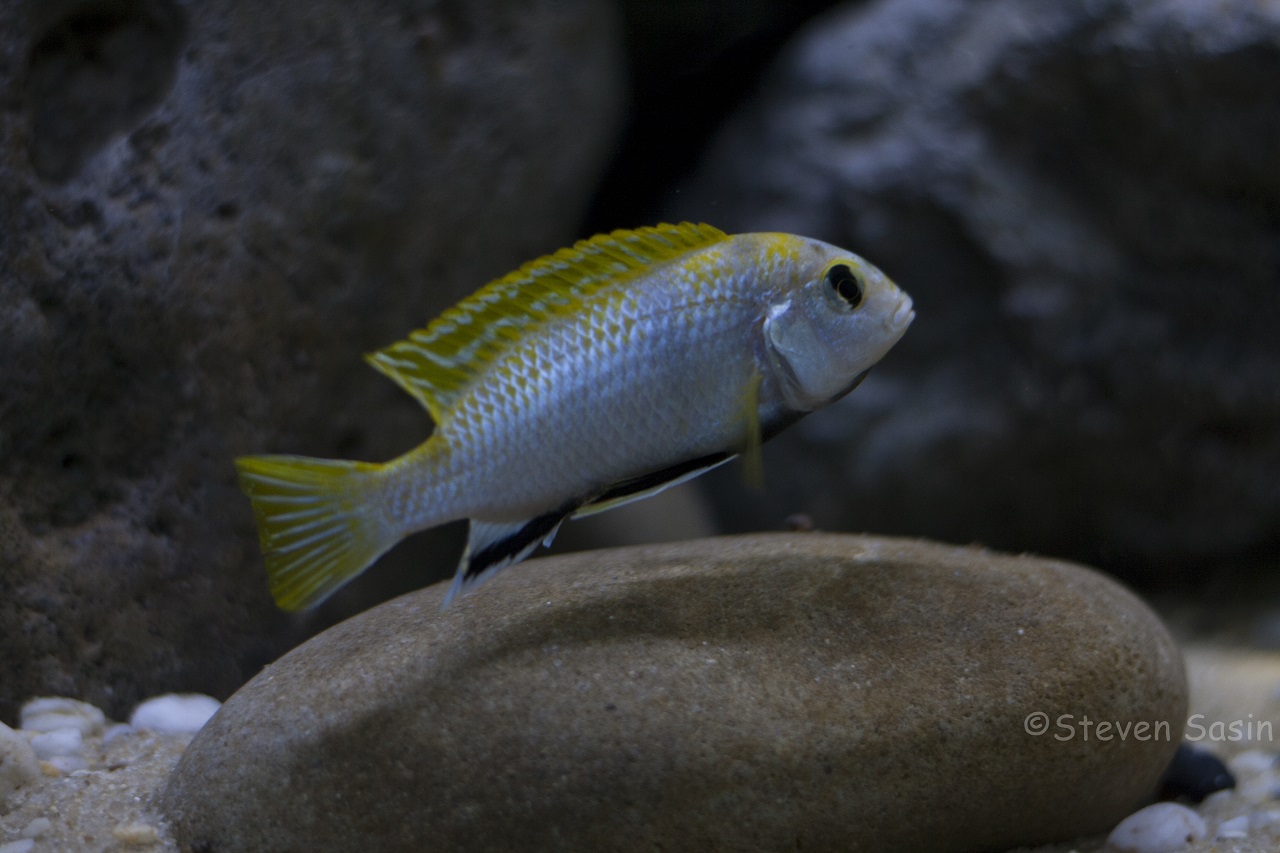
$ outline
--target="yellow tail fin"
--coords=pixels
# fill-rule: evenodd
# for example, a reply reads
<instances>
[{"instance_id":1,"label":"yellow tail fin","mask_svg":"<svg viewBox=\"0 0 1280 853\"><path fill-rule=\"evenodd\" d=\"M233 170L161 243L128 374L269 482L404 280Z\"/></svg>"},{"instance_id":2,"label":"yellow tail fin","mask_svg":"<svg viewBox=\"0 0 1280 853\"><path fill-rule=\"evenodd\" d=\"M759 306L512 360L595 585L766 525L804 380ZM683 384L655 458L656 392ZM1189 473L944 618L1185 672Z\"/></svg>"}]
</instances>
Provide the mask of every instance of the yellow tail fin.
<instances>
[{"instance_id":1,"label":"yellow tail fin","mask_svg":"<svg viewBox=\"0 0 1280 853\"><path fill-rule=\"evenodd\" d=\"M385 466L376 464L293 456L249 456L236 459L241 488L250 499L257 521L272 596L282 609L293 611L314 607L360 573L400 539L398 533L385 517L379 498L379 474Z\"/></svg>"}]
</instances>

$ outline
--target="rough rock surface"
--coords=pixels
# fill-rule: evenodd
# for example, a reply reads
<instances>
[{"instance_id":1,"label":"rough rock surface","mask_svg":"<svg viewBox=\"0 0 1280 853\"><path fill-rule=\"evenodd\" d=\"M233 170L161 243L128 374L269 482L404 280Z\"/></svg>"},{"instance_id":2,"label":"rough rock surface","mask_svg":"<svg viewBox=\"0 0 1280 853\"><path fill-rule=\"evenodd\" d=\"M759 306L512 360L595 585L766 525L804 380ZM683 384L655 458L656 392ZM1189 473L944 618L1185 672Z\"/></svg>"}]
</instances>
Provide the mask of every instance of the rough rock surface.
<instances>
[{"instance_id":1,"label":"rough rock surface","mask_svg":"<svg viewBox=\"0 0 1280 853\"><path fill-rule=\"evenodd\" d=\"M0 717L10 721L21 697L51 693L84 697L118 716L143 695L180 689L226 694L298 636L267 598L250 515L234 485L233 455L267 450L386 459L426 436L426 420L400 392L361 363L360 353L401 337L467 291L572 237L618 120L621 95L617 22L612 5L592 2L295 2L182 4L171 0L0 1L0 405Z\"/></svg>"},{"instance_id":2,"label":"rough rock surface","mask_svg":"<svg viewBox=\"0 0 1280 853\"><path fill-rule=\"evenodd\" d=\"M731 529L777 527L788 513L807 512L822 527L898 532L1073 556L1143 581L1215 560L1274 554L1280 546L1280 298L1280 104L1272 82L1280 78L1280 5L1249 0L1110 0L1040 5L1011 0L882 0L841 9L810 23L768 75L755 101L730 122L686 191L673 197L668 216L706 219L731 230L790 230L849 246L880 265L915 297L919 317L902 343L850 399L793 427L765 451L767 492L751 500L724 474L716 476L720 516Z\"/></svg>"},{"instance_id":3,"label":"rough rock surface","mask_svg":"<svg viewBox=\"0 0 1280 853\"><path fill-rule=\"evenodd\" d=\"M272 850L806 849L991 850L1107 830L1148 797L1174 750L1187 703L1181 656L1155 614L1112 580L1077 565L906 540L815 534L751 536L577 554L525 563L440 612L441 585L402 597L338 625L277 661L230 699L193 741L161 797L179 843L207 851ZM1172 740L1031 736L1023 722L1036 711L1105 720L1172 721Z\"/></svg>"}]
</instances>

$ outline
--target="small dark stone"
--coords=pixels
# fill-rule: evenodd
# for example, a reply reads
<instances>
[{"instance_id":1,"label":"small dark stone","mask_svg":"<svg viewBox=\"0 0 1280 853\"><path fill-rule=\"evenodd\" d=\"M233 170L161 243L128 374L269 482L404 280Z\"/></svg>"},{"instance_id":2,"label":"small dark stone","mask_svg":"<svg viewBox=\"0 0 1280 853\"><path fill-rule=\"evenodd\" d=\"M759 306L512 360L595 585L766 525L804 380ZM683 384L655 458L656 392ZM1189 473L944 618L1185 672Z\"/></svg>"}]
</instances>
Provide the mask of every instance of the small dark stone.
<instances>
[{"instance_id":1,"label":"small dark stone","mask_svg":"<svg viewBox=\"0 0 1280 853\"><path fill-rule=\"evenodd\" d=\"M786 518L784 522L785 529L795 532L811 532L817 528L811 516L803 513L793 513Z\"/></svg>"},{"instance_id":2,"label":"small dark stone","mask_svg":"<svg viewBox=\"0 0 1280 853\"><path fill-rule=\"evenodd\" d=\"M1183 744L1178 748L1162 780L1161 799L1168 800L1184 798L1196 803L1203 801L1208 795L1220 790L1233 789L1237 782L1222 760L1210 752Z\"/></svg>"}]
</instances>

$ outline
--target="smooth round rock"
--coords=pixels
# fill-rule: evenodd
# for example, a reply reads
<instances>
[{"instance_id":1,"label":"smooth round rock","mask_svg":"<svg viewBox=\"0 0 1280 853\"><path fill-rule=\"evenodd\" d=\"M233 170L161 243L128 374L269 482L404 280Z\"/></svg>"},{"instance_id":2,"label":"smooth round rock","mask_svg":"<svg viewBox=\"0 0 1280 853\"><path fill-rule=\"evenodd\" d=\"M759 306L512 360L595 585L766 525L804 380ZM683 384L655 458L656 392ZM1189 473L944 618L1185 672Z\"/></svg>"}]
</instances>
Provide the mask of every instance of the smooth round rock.
<instances>
[{"instance_id":1,"label":"smooth round rock","mask_svg":"<svg viewBox=\"0 0 1280 853\"><path fill-rule=\"evenodd\" d=\"M161 797L179 843L205 850L501 850L867 849L977 851L1048 842L1106 830L1146 801L1175 749L1187 708L1183 665L1175 643L1153 613L1119 584L1080 565L907 540L810 533L757 535L575 554L520 564L441 612L443 584L407 595L337 625L271 665L229 700L192 742ZM1170 721L1169 740L1072 728L1027 734L1033 714L1099 721Z\"/></svg>"}]
</instances>

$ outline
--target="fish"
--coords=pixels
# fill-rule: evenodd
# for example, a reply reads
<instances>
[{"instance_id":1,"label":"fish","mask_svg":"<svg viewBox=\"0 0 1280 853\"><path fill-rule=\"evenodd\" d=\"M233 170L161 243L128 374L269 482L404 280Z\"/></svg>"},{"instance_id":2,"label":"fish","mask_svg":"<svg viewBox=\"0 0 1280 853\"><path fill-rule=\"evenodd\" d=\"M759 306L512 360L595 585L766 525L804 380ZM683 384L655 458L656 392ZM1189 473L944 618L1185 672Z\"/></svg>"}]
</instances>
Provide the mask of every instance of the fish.
<instances>
[{"instance_id":1,"label":"fish","mask_svg":"<svg viewBox=\"0 0 1280 853\"><path fill-rule=\"evenodd\" d=\"M912 299L876 267L854 253L818 240L786 233L726 233L710 225L685 222L603 233L528 263L482 288L403 340L365 356L367 361L427 409L435 428L422 444L385 464L276 454L237 457L238 479L256 517L271 593L278 606L290 612L315 607L411 533L465 518L470 522L468 541L442 606L552 541L561 524L648 497L740 457L758 476L761 445L797 420L847 395L902 336L915 317Z\"/></svg>"}]
</instances>

